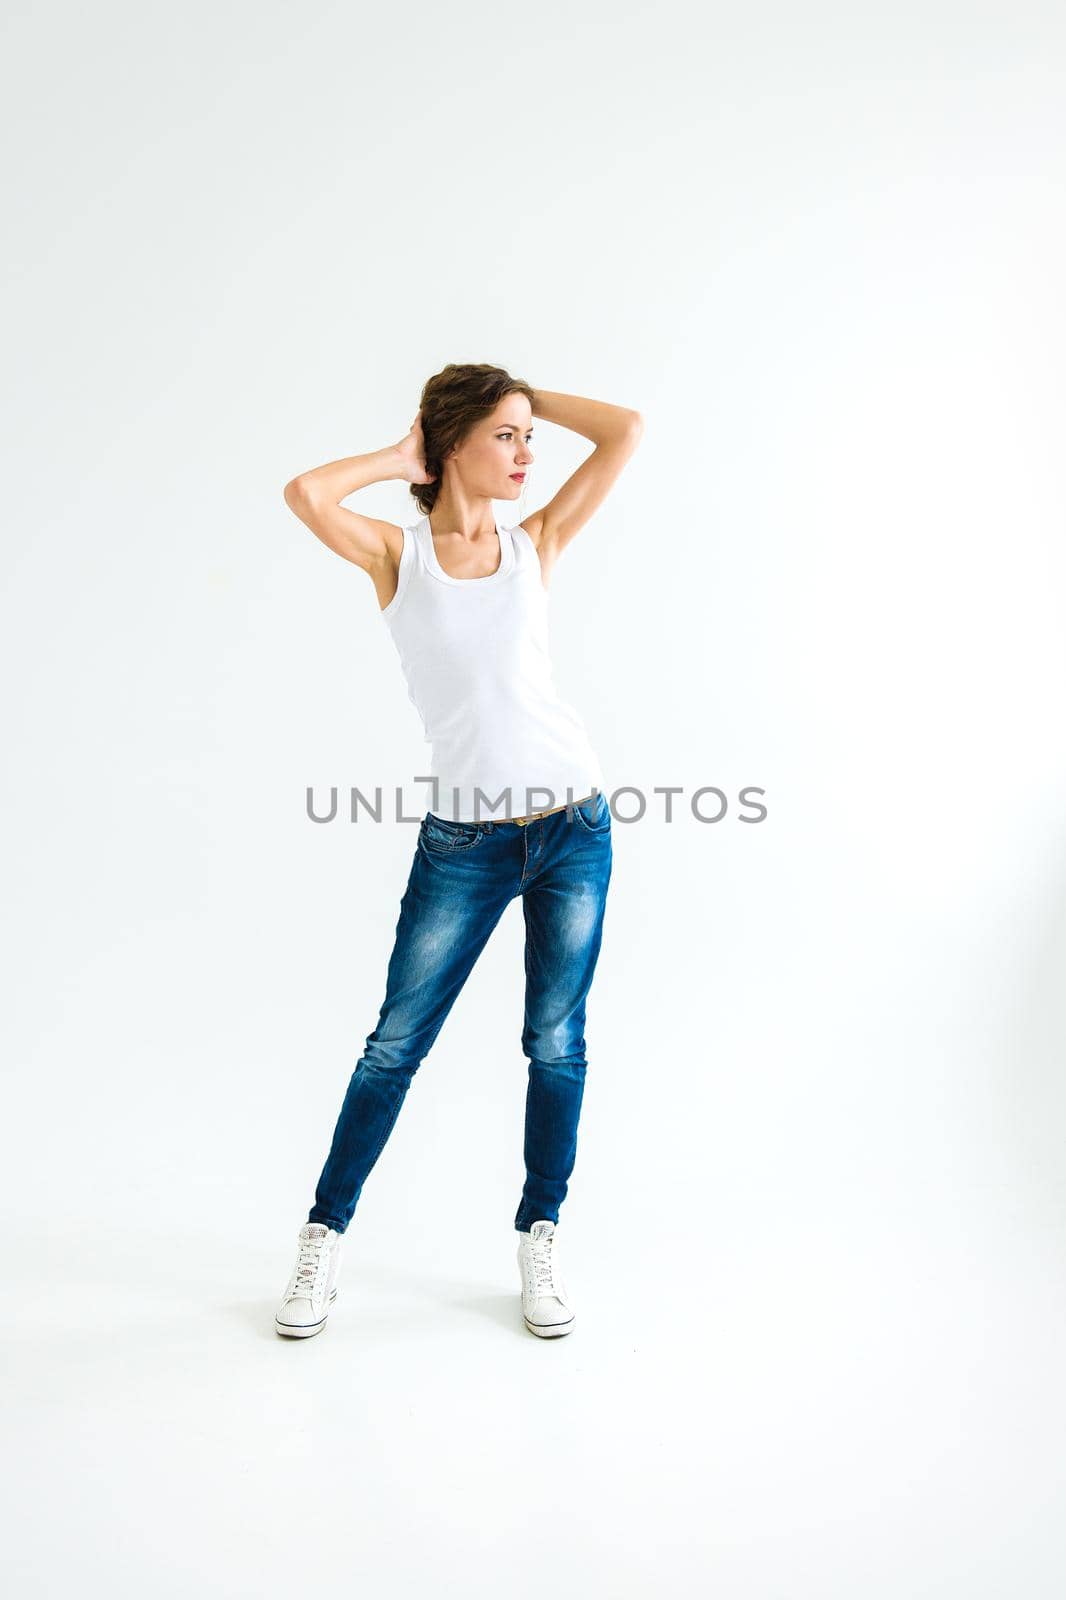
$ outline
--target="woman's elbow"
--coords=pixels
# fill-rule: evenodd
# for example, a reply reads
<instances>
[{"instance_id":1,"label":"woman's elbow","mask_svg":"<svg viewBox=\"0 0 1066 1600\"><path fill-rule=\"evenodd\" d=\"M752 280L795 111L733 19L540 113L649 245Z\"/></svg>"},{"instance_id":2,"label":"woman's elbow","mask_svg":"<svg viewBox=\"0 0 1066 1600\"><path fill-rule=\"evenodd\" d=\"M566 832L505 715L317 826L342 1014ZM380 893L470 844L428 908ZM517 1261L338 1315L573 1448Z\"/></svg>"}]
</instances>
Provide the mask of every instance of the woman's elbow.
<instances>
[{"instance_id":1,"label":"woman's elbow","mask_svg":"<svg viewBox=\"0 0 1066 1600\"><path fill-rule=\"evenodd\" d=\"M307 486L302 476L298 475L286 483L283 492L285 502L291 509L296 504L306 499L307 491Z\"/></svg>"}]
</instances>

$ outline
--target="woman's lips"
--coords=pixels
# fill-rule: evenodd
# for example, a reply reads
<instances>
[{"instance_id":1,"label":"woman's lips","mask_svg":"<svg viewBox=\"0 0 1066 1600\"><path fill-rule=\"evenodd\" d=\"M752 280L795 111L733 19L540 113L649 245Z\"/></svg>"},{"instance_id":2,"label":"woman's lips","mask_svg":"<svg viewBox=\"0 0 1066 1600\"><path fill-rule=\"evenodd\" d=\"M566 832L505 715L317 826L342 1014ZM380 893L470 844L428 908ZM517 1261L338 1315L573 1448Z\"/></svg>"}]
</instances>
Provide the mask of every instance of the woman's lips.
<instances>
[{"instance_id":1,"label":"woman's lips","mask_svg":"<svg viewBox=\"0 0 1066 1600\"><path fill-rule=\"evenodd\" d=\"M513 480L518 481L524 481L525 473L519 473L517 474L511 474L510 476Z\"/></svg>"}]
</instances>

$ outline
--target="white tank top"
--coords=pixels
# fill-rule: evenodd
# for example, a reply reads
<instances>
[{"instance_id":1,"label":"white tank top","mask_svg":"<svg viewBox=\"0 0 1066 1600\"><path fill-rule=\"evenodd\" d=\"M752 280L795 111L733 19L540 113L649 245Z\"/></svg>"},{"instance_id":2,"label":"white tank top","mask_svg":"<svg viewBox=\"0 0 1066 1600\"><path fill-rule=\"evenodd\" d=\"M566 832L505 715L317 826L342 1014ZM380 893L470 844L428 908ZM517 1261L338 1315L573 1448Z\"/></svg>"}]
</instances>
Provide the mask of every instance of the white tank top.
<instances>
[{"instance_id":1,"label":"white tank top","mask_svg":"<svg viewBox=\"0 0 1066 1600\"><path fill-rule=\"evenodd\" d=\"M432 753L430 774L438 780L435 798L431 784L429 810L447 819L467 822L518 817L583 798L604 787L600 766L578 713L557 694L550 657L547 594L535 545L522 527L497 528L501 565L489 576L465 579L448 576L438 563L428 514L404 529L396 595L381 613L397 648L410 698L420 715Z\"/></svg>"}]
</instances>

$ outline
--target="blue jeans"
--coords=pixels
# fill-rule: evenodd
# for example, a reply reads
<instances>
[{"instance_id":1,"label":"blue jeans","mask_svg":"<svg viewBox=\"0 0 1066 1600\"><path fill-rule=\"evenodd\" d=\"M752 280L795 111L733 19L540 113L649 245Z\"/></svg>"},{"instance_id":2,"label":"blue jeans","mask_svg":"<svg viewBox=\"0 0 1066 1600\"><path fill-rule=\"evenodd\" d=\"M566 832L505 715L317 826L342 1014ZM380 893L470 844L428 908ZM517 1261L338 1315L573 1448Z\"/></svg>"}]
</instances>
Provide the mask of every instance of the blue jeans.
<instances>
[{"instance_id":1,"label":"blue jeans","mask_svg":"<svg viewBox=\"0 0 1066 1600\"><path fill-rule=\"evenodd\" d=\"M556 1220L573 1169L586 1066L584 1030L586 1002L600 949L605 904L612 863L611 812L605 797L598 795L531 822L453 822L428 813L422 821L387 971L386 992L377 1023L352 1074L308 1218L343 1233L351 1220L366 1178L384 1148L412 1080L506 906L517 893L524 899L526 987L522 1046L529 1063L524 1135L525 1182L513 1227L526 1232L536 1219Z\"/></svg>"}]
</instances>

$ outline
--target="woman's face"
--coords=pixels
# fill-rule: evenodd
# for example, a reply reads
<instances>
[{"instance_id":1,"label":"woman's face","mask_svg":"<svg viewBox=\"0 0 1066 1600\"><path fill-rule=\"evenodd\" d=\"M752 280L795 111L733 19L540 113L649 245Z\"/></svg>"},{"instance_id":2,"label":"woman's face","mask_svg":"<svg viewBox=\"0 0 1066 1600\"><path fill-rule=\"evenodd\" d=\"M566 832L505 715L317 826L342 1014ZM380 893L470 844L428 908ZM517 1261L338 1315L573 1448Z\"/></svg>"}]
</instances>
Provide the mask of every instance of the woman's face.
<instances>
[{"instance_id":1,"label":"woman's face","mask_svg":"<svg viewBox=\"0 0 1066 1600\"><path fill-rule=\"evenodd\" d=\"M505 397L490 417L478 423L457 449L454 457L465 491L500 500L519 498L534 458L530 446L532 435L532 411L528 399L519 392Z\"/></svg>"}]
</instances>

